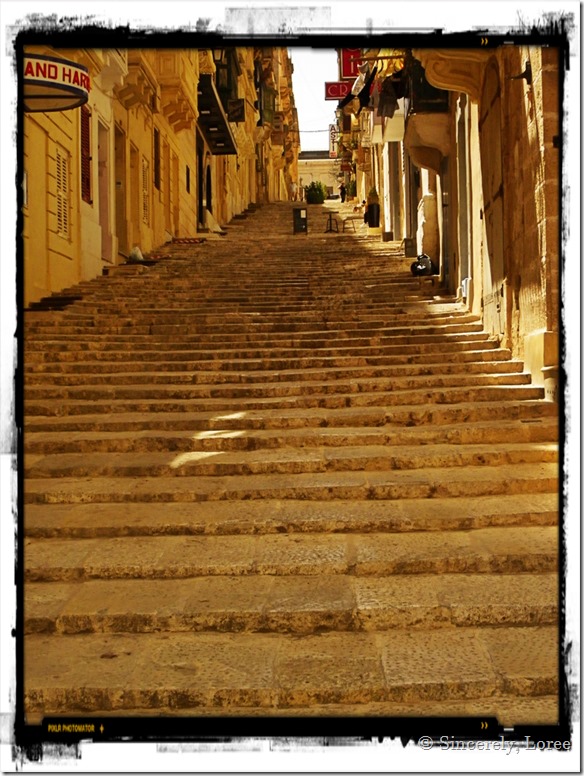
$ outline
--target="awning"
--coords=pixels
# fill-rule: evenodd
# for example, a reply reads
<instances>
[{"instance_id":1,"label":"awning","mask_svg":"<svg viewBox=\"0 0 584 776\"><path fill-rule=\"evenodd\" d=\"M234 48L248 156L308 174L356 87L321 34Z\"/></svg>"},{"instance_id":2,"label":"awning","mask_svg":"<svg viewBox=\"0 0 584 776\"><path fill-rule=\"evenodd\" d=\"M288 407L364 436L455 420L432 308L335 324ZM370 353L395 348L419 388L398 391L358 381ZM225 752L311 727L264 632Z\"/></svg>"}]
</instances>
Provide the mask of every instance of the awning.
<instances>
[{"instance_id":1,"label":"awning","mask_svg":"<svg viewBox=\"0 0 584 776\"><path fill-rule=\"evenodd\" d=\"M199 78L198 91L198 105L199 113L198 124L205 139L213 155L224 155L237 154L236 142L230 127L229 122L222 105L211 74L201 74Z\"/></svg>"}]
</instances>

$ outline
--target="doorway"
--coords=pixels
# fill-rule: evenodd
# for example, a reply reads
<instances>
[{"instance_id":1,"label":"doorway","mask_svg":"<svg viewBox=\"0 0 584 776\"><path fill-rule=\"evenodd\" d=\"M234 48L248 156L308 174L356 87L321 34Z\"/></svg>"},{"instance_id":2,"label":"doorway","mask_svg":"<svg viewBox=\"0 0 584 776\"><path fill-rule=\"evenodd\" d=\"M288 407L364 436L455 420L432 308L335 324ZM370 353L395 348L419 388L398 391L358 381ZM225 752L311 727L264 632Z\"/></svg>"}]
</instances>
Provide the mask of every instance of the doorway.
<instances>
[{"instance_id":1,"label":"doorway","mask_svg":"<svg viewBox=\"0 0 584 776\"><path fill-rule=\"evenodd\" d=\"M483 197L484 203L483 219L484 223L483 235L486 245L483 255L483 311L485 328L492 333L504 336L506 329L506 312L504 300L504 244L502 151L501 144L501 93L497 62L491 62L487 68L481 100L479 127Z\"/></svg>"},{"instance_id":2,"label":"doorway","mask_svg":"<svg viewBox=\"0 0 584 776\"><path fill-rule=\"evenodd\" d=\"M101 232L101 259L108 263L112 263L113 259L112 254L112 246L110 218L109 175L109 129L100 122L98 122L98 190L99 220Z\"/></svg>"},{"instance_id":3,"label":"doorway","mask_svg":"<svg viewBox=\"0 0 584 776\"><path fill-rule=\"evenodd\" d=\"M127 258L129 252L128 241L128 230L126 210L126 196L127 192L126 175L126 135L120 128L116 127L114 140L115 146L115 206L116 232L118 240L118 253Z\"/></svg>"}]
</instances>

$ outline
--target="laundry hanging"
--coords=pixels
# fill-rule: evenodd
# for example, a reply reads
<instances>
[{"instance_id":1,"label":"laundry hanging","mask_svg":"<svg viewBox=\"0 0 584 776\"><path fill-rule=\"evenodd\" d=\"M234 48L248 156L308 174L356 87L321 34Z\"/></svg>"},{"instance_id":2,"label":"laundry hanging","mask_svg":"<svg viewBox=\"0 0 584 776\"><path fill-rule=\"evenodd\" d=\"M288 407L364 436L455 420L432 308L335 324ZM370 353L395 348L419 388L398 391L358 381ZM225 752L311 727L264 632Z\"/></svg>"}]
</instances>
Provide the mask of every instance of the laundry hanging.
<instances>
[{"instance_id":1,"label":"laundry hanging","mask_svg":"<svg viewBox=\"0 0 584 776\"><path fill-rule=\"evenodd\" d=\"M388 118L393 118L395 111L399 108L397 97L393 86L391 77L386 77L383 82L379 94L379 102L377 110L378 116Z\"/></svg>"},{"instance_id":2,"label":"laundry hanging","mask_svg":"<svg viewBox=\"0 0 584 776\"><path fill-rule=\"evenodd\" d=\"M338 105L338 109L342 109L357 97L359 103L359 107L356 115L358 116L363 108L367 107L370 102L370 93L372 84L378 69L376 65L372 72L366 79L362 87L356 95L352 90ZM365 75L361 73L354 83L353 88L356 88L359 81Z\"/></svg>"}]
</instances>

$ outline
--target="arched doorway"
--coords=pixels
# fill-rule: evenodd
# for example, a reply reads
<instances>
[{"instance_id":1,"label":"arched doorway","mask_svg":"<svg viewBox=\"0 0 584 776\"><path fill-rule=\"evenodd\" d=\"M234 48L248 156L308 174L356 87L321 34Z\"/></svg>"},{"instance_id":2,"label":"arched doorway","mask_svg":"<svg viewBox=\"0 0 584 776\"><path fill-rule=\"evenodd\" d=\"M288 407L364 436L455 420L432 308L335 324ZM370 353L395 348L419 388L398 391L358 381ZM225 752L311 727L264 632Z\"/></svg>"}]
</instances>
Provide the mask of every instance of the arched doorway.
<instances>
[{"instance_id":1,"label":"arched doorway","mask_svg":"<svg viewBox=\"0 0 584 776\"><path fill-rule=\"evenodd\" d=\"M505 276L504 258L503 209L504 202L501 135L501 95L498 68L496 61L492 60L486 69L481 98L479 129L480 139L482 182L484 206L483 215L483 239L486 244L483 253L483 315L486 330L494 334L504 336L506 331Z\"/></svg>"}]
</instances>

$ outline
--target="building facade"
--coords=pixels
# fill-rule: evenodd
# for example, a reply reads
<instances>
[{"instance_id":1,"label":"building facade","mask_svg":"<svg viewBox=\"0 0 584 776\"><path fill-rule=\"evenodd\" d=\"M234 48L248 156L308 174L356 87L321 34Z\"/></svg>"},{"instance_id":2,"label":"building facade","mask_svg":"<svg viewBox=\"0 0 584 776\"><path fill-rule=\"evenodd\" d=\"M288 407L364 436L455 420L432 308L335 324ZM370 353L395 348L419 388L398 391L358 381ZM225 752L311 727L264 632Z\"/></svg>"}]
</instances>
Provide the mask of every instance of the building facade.
<instances>
[{"instance_id":1,"label":"building facade","mask_svg":"<svg viewBox=\"0 0 584 776\"><path fill-rule=\"evenodd\" d=\"M298 123L292 87L292 64L286 48L223 47L219 49L173 48L100 49L58 49L37 45L24 48L25 65L46 75L48 63L70 62L87 72L88 97L82 106L62 110L27 108L23 120L23 210L24 306L79 282L100 275L107 267L126 262L135 246L144 254L175 238L192 237L210 230L216 231L250 206L289 198L289 183L297 179ZM31 91L45 88L37 81L26 86Z\"/></svg>"},{"instance_id":2,"label":"building facade","mask_svg":"<svg viewBox=\"0 0 584 776\"><path fill-rule=\"evenodd\" d=\"M362 50L362 60L367 73L376 72L365 99L357 90L337 113L342 137L342 156L353 165L346 178L354 180L358 198L363 200L373 187L380 197L383 238L403 240L408 254L428 253L439 265L444 286L484 320L485 329L523 361L535 384L545 385L551 399L556 395L559 358L560 295L560 210L561 188L559 154L561 135L560 117L561 51L558 46L511 46L483 49Z\"/></svg>"}]
</instances>

